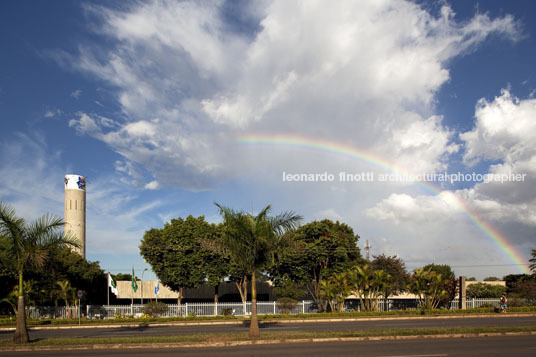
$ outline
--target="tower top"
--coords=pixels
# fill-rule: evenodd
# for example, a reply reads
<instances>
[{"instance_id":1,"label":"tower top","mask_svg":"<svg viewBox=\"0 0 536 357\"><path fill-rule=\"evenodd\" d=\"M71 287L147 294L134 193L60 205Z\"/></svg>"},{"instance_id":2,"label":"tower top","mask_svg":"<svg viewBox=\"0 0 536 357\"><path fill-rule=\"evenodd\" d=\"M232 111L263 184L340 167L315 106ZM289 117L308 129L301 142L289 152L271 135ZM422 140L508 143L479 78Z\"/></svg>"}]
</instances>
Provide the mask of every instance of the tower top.
<instances>
[{"instance_id":1,"label":"tower top","mask_svg":"<svg viewBox=\"0 0 536 357\"><path fill-rule=\"evenodd\" d=\"M65 175L64 179L65 185L65 190L72 189L85 191L86 189L86 181L84 177L80 175L72 174L67 174L69 175Z\"/></svg>"}]
</instances>

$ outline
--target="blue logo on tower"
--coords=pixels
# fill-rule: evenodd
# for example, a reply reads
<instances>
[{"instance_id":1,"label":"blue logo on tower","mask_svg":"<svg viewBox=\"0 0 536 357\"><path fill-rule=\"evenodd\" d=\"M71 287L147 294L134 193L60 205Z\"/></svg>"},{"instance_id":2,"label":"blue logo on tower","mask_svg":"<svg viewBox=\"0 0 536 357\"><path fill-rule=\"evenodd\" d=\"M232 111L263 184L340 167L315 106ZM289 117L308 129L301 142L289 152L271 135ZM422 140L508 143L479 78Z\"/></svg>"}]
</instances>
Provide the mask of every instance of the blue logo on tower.
<instances>
[{"instance_id":1,"label":"blue logo on tower","mask_svg":"<svg viewBox=\"0 0 536 357\"><path fill-rule=\"evenodd\" d=\"M86 186L86 182L84 177L80 176L79 177L79 178L77 182L78 188L81 190L85 190Z\"/></svg>"}]
</instances>

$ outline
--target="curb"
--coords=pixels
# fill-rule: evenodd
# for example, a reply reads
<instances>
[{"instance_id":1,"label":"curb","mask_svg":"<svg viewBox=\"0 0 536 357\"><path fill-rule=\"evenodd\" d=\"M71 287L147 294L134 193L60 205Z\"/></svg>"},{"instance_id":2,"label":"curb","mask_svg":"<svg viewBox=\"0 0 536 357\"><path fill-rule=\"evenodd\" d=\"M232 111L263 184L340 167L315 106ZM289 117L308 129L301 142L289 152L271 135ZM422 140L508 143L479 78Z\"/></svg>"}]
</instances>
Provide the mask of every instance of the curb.
<instances>
[{"instance_id":1,"label":"curb","mask_svg":"<svg viewBox=\"0 0 536 357\"><path fill-rule=\"evenodd\" d=\"M504 332L500 333L485 333L463 334L414 335L410 336L347 337L295 339L264 340L215 342L207 343L203 342L197 343L164 343L126 344L100 344L86 345L64 346L45 346L0 348L0 352L20 352L43 351L69 351L92 350L131 349L195 348L212 347L230 347L254 345L283 344L281 343L312 343L335 342L383 341L390 340L405 340L428 339L447 339L495 337L500 336L536 336L536 332Z\"/></svg>"},{"instance_id":2,"label":"curb","mask_svg":"<svg viewBox=\"0 0 536 357\"><path fill-rule=\"evenodd\" d=\"M421 316L383 317L369 317L347 318L302 319L265 319L259 320L259 324L276 322L283 323L311 323L334 322L347 322L370 321L385 320L383 321L402 320L415 320L438 319L482 318L532 317L536 317L536 313L511 313L507 314L449 315ZM248 318L243 320L221 321L178 322L160 323L136 323L114 324L82 325L46 326L34 326L28 327L28 330L44 330L48 329L52 330L71 329L111 328L128 328L151 327L178 326L228 325L235 325L242 324L249 321ZM16 327L3 327L0 331L14 331Z\"/></svg>"}]
</instances>

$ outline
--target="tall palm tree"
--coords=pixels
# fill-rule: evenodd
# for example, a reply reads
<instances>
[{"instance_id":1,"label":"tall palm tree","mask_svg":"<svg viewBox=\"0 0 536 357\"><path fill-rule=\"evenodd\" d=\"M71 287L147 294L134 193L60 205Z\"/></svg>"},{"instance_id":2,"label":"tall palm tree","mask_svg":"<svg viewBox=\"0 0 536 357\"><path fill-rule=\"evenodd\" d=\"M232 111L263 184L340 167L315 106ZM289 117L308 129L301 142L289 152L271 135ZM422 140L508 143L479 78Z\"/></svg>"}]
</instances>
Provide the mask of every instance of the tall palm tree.
<instances>
[{"instance_id":1,"label":"tall palm tree","mask_svg":"<svg viewBox=\"0 0 536 357\"><path fill-rule=\"evenodd\" d=\"M65 280L61 281L57 281L56 284L59 287L58 294L62 300L64 300L66 308L66 315L72 318L70 309L69 308L69 301L71 298L71 296L75 289L73 288L68 280Z\"/></svg>"},{"instance_id":2,"label":"tall palm tree","mask_svg":"<svg viewBox=\"0 0 536 357\"><path fill-rule=\"evenodd\" d=\"M19 285L16 320L16 330L13 339L14 343L27 343L29 339L26 323L25 307L23 285L23 271L30 268L41 269L46 261L48 253L52 247L67 245L78 247L76 240L70 235L64 236L63 232L57 230L64 225L62 218L57 218L47 214L28 224L23 218L17 217L13 208L6 204L0 202L0 236L4 237L8 243L8 252L18 276Z\"/></svg>"},{"instance_id":3,"label":"tall palm tree","mask_svg":"<svg viewBox=\"0 0 536 357\"><path fill-rule=\"evenodd\" d=\"M266 206L257 216L243 212L238 212L215 203L220 210L220 213L224 220L224 229L223 240L224 248L228 253L233 263L237 264L243 272L251 276L251 292L252 304L249 337L259 337L260 333L257 319L256 296L256 273L271 263L274 259L274 255L284 243L281 238L285 232L296 228L302 217L292 212L285 212L272 218L268 215L271 209L270 205Z\"/></svg>"}]
</instances>

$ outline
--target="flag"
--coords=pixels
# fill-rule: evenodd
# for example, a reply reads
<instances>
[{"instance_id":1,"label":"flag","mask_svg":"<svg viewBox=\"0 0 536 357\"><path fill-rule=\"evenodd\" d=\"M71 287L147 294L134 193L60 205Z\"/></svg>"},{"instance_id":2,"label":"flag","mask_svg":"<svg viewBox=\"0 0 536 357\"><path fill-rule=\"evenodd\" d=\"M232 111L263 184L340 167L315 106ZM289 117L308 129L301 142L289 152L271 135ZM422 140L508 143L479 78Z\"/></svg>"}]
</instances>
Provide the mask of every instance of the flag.
<instances>
[{"instance_id":1,"label":"flag","mask_svg":"<svg viewBox=\"0 0 536 357\"><path fill-rule=\"evenodd\" d=\"M118 296L118 290L116 282L113 278L109 272L108 274L108 285L111 289L111 291L114 295Z\"/></svg>"},{"instance_id":2,"label":"flag","mask_svg":"<svg viewBox=\"0 0 536 357\"><path fill-rule=\"evenodd\" d=\"M159 292L159 281L157 281L154 291L155 291L155 296L157 296Z\"/></svg>"},{"instance_id":3,"label":"flag","mask_svg":"<svg viewBox=\"0 0 536 357\"><path fill-rule=\"evenodd\" d=\"M135 274L134 275L134 270L132 267L132 280L131 285L134 292L135 293L137 291L138 287Z\"/></svg>"}]
</instances>

